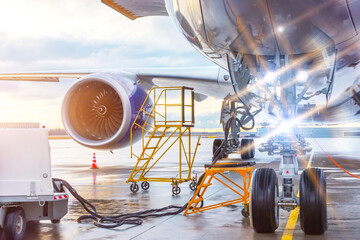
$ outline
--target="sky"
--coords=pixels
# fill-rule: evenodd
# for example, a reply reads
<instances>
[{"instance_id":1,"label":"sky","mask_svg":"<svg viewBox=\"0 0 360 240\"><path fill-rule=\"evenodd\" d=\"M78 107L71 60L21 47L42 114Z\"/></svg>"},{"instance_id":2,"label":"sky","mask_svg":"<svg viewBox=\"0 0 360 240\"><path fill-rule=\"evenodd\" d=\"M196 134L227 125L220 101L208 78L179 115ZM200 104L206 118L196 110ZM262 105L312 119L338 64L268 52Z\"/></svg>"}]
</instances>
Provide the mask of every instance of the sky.
<instances>
[{"instance_id":1,"label":"sky","mask_svg":"<svg viewBox=\"0 0 360 240\"><path fill-rule=\"evenodd\" d=\"M59 1L37 0L30 1L20 0L0 1L0 72L21 72L63 70L72 70L157 67L180 67L213 66L212 62L206 59L189 44L177 29L169 17L153 17L143 18L131 21L106 5L102 4L100 0L65 0ZM41 122L46 124L51 128L62 128L61 115L61 104L63 96L74 80L63 80L59 83L21 82L0 82L0 122L12 121L21 122ZM218 129L222 127L217 123L220 117L221 99L210 98L196 105L196 129Z\"/></svg>"}]
</instances>

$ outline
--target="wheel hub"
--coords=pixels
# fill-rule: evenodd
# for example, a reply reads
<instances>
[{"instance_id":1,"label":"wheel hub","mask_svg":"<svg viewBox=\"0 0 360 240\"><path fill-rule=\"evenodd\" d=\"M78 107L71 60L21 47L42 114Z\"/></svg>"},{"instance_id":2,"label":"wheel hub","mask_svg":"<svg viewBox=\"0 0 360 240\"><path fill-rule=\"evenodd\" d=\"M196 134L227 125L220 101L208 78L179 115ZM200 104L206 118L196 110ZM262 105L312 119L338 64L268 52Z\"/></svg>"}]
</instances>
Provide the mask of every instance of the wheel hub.
<instances>
[{"instance_id":1,"label":"wheel hub","mask_svg":"<svg viewBox=\"0 0 360 240\"><path fill-rule=\"evenodd\" d=\"M19 234L22 232L23 226L23 218L21 216L17 216L19 217L16 219L15 227L16 225L16 233Z\"/></svg>"}]
</instances>

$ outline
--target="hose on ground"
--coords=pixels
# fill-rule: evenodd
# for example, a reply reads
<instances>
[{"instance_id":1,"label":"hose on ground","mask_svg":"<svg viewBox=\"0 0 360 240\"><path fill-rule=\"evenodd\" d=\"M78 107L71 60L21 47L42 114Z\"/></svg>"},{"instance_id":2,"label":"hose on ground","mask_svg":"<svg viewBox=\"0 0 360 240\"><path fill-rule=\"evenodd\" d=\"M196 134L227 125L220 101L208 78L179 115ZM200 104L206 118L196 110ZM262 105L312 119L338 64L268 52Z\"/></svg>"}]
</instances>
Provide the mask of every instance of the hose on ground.
<instances>
[{"instance_id":1,"label":"hose on ground","mask_svg":"<svg viewBox=\"0 0 360 240\"><path fill-rule=\"evenodd\" d=\"M187 207L188 203L182 206L171 205L161 208L142 211L132 213L112 215L106 216L98 213L95 206L85 199L66 181L62 179L53 178L53 184L56 185L55 182L60 182L79 202L89 215L83 215L79 217L77 221L79 222L90 219L94 221L94 225L98 227L105 228L115 228L125 224L137 225L141 225L144 221L142 219L150 217L160 217L165 216L176 215L184 211Z\"/></svg>"}]
</instances>

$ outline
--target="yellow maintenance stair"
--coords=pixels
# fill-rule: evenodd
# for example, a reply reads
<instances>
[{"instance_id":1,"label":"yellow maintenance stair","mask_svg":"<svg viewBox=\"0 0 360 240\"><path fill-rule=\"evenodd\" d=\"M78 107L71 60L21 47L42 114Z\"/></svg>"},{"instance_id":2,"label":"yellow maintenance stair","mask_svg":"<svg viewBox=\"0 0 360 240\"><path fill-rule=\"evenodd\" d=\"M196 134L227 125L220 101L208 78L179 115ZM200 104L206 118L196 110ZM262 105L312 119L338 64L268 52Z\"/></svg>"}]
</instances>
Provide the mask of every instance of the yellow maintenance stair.
<instances>
[{"instance_id":1,"label":"yellow maintenance stair","mask_svg":"<svg viewBox=\"0 0 360 240\"><path fill-rule=\"evenodd\" d=\"M135 120L131 130L131 158L136 157L136 162L126 183L131 182L130 189L134 193L139 190L139 186L136 182L142 182L141 186L143 190L148 190L150 186L149 182L168 182L172 184L172 191L175 196L181 192L179 184L184 182L191 181L190 186L192 190L196 190L196 177L192 176L192 168L199 144L200 138L198 138L195 149L192 145L191 129L194 125L194 93L192 88L182 87L155 87L150 90L146 99ZM178 159L177 170L174 176L164 177L163 171L166 167L162 167L161 176L156 176L156 171L154 171L157 165L161 165L161 161L173 159L175 154ZM141 149L137 154L133 143L136 132L141 130ZM152 98L154 102L151 106L146 106L147 98Z\"/></svg>"},{"instance_id":2,"label":"yellow maintenance stair","mask_svg":"<svg viewBox=\"0 0 360 240\"><path fill-rule=\"evenodd\" d=\"M249 214L250 188L253 166L256 162L235 162L221 161L221 160L213 164L205 165L205 172L199 179L199 184L191 200L190 200L184 213L184 215L187 215L213 209L238 203L242 203L244 206L242 213L242 215L248 218ZM213 185L215 181L229 189L235 196L235 198L209 205L204 205L204 201L206 198L206 190ZM233 174L232 179L226 175L230 173L239 174L239 180L234 180L235 175Z\"/></svg>"}]
</instances>

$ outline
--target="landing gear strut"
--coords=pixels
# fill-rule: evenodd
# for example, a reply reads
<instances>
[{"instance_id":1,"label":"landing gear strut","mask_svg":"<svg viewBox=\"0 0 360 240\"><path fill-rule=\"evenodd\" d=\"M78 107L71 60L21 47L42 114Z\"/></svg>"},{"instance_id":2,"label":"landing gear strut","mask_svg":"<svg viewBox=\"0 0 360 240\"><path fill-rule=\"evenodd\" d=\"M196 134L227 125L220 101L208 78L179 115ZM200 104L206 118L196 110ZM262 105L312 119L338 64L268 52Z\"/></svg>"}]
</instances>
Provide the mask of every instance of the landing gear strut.
<instances>
[{"instance_id":1,"label":"landing gear strut","mask_svg":"<svg viewBox=\"0 0 360 240\"><path fill-rule=\"evenodd\" d=\"M225 135L225 139L215 139L213 143L213 153L214 157L213 161L228 156L228 154L232 153L240 149L240 155L243 160L248 160L254 158L255 154L255 149L254 140L251 138L244 138L240 140L240 129L249 130L253 129L255 125L255 121L254 116L258 114L262 109L255 110L257 111L250 112L251 107L240 101L239 103L232 100L237 98L233 96L229 96L224 99L222 106L220 122L222 123Z\"/></svg>"}]
</instances>

